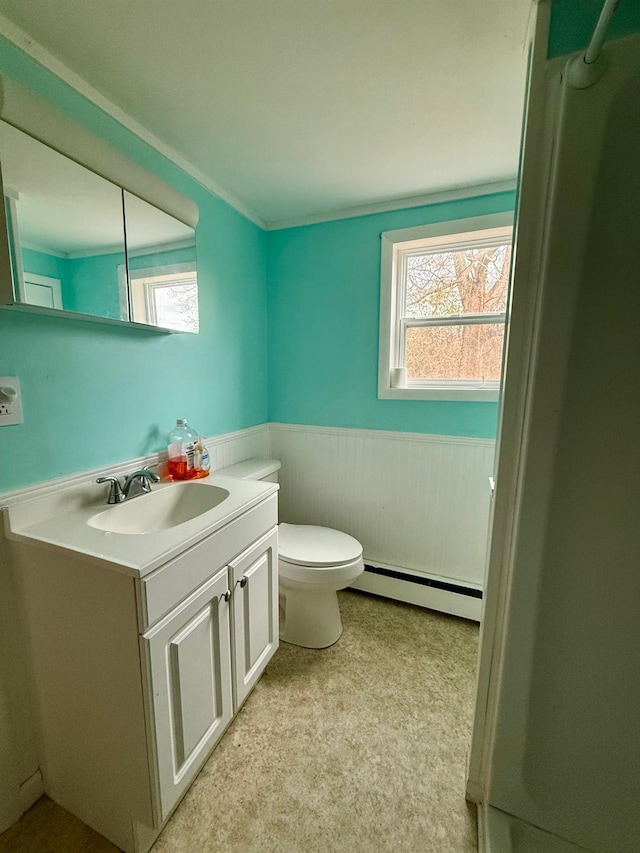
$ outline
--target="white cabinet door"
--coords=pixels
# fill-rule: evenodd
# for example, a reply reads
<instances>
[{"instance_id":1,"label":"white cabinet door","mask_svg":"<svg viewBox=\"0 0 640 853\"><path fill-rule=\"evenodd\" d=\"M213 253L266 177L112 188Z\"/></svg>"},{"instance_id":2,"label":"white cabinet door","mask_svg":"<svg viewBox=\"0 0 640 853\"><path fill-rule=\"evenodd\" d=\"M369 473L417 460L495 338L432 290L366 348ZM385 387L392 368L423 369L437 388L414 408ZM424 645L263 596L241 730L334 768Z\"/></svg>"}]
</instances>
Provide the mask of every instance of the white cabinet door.
<instances>
[{"instance_id":1,"label":"white cabinet door","mask_svg":"<svg viewBox=\"0 0 640 853\"><path fill-rule=\"evenodd\" d=\"M142 649L151 690L150 713L156 748L157 789L160 801L159 820L164 821L175 804L186 790L233 715L231 671L228 576L226 566L142 637Z\"/></svg>"},{"instance_id":2,"label":"white cabinet door","mask_svg":"<svg viewBox=\"0 0 640 853\"><path fill-rule=\"evenodd\" d=\"M278 646L279 639L278 616L278 580L277 527L228 564L233 592L234 680L236 709L240 706L258 679Z\"/></svg>"}]
</instances>

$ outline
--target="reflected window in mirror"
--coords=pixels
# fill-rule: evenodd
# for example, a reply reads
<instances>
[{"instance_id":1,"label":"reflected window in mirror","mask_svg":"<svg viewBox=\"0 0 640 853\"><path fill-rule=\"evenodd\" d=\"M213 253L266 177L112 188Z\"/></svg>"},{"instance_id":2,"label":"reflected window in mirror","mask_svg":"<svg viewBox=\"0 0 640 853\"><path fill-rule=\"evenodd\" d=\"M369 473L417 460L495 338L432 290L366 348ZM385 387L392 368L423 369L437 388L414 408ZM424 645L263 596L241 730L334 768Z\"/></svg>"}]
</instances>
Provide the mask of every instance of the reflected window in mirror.
<instances>
[{"instance_id":1,"label":"reflected window in mirror","mask_svg":"<svg viewBox=\"0 0 640 853\"><path fill-rule=\"evenodd\" d=\"M199 329L198 290L194 230L145 201L124 190L124 200L128 285L131 320L178 331L197 333ZM120 273L121 288L125 271L121 268Z\"/></svg>"},{"instance_id":2,"label":"reflected window in mirror","mask_svg":"<svg viewBox=\"0 0 640 853\"><path fill-rule=\"evenodd\" d=\"M128 298L122 296L118 278L118 267L125 263L125 244L121 188L9 124L0 121L0 153L15 300L30 305L117 320L129 320Z\"/></svg>"}]
</instances>

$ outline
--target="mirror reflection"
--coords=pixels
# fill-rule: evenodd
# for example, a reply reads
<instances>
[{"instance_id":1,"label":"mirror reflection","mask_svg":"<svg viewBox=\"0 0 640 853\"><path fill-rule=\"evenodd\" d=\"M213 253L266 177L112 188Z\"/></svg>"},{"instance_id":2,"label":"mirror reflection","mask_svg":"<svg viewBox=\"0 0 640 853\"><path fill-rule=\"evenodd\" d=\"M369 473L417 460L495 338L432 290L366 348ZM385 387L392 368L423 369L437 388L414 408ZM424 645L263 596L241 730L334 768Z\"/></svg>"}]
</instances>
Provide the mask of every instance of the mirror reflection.
<instances>
[{"instance_id":1,"label":"mirror reflection","mask_svg":"<svg viewBox=\"0 0 640 853\"><path fill-rule=\"evenodd\" d=\"M15 300L29 304L113 319L127 320L129 316L127 292L119 277L119 270L126 262L121 189L115 185L7 123L0 121L0 147L6 211L12 258Z\"/></svg>"},{"instance_id":2,"label":"mirror reflection","mask_svg":"<svg viewBox=\"0 0 640 853\"><path fill-rule=\"evenodd\" d=\"M5 295L5 302L14 302L108 319L141 323L168 330L199 332L195 230L4 121L0 121L0 157L13 283L13 301L10 293Z\"/></svg>"},{"instance_id":3,"label":"mirror reflection","mask_svg":"<svg viewBox=\"0 0 640 853\"><path fill-rule=\"evenodd\" d=\"M124 202L126 241L131 317L134 321L187 332L199 332L198 295L194 230L145 201L124 190Z\"/></svg>"}]
</instances>

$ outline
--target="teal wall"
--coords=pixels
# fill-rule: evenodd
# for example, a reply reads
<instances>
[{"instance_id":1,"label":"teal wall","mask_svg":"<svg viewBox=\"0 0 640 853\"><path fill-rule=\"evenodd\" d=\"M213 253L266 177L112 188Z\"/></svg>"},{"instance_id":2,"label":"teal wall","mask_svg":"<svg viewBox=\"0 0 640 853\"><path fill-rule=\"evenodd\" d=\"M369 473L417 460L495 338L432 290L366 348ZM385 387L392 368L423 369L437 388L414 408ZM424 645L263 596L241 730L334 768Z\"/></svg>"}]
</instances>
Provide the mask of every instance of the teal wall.
<instances>
[{"instance_id":1,"label":"teal wall","mask_svg":"<svg viewBox=\"0 0 640 853\"><path fill-rule=\"evenodd\" d=\"M114 319L120 319L120 305L118 275L118 265L125 266L125 252L68 259L68 283L65 291L70 295L65 305L67 310Z\"/></svg>"},{"instance_id":2,"label":"teal wall","mask_svg":"<svg viewBox=\"0 0 640 853\"><path fill-rule=\"evenodd\" d=\"M604 0L553 0L548 53L549 57L559 56L585 48L589 42L603 6ZM612 20L607 38L616 38L640 30L640 0L621 0Z\"/></svg>"},{"instance_id":3,"label":"teal wall","mask_svg":"<svg viewBox=\"0 0 640 853\"><path fill-rule=\"evenodd\" d=\"M186 417L202 434L215 435L270 421L486 437L495 436L497 405L492 403L377 400L380 235L382 231L514 209L514 193L506 193L271 232L267 234L12 45L0 37L0 70L14 77L193 200L201 209L197 237L201 335L163 335L124 327L4 310L0 310L0 374L20 376L25 424L0 428L0 492L161 449L176 417ZM64 289L76 310L88 310L76 300L71 282Z\"/></svg>"},{"instance_id":4,"label":"teal wall","mask_svg":"<svg viewBox=\"0 0 640 853\"><path fill-rule=\"evenodd\" d=\"M130 269L135 270L143 269L147 267L163 266L182 263L193 262L195 257L195 253L193 247L185 247L143 255L135 255L129 259L129 265Z\"/></svg>"},{"instance_id":5,"label":"teal wall","mask_svg":"<svg viewBox=\"0 0 640 853\"><path fill-rule=\"evenodd\" d=\"M22 253L23 266L25 271L60 279L64 288L64 281L68 273L68 259L31 249L23 248Z\"/></svg>"},{"instance_id":6,"label":"teal wall","mask_svg":"<svg viewBox=\"0 0 640 853\"><path fill-rule=\"evenodd\" d=\"M120 319L120 310L118 266L125 266L125 256L123 252L75 258L63 258L23 247L22 252L24 271L61 279L63 306L65 310L114 319ZM193 262L195 257L195 249L190 246L178 249L135 256L129 259L129 267L134 270L154 266Z\"/></svg>"},{"instance_id":7,"label":"teal wall","mask_svg":"<svg viewBox=\"0 0 640 853\"><path fill-rule=\"evenodd\" d=\"M495 437L497 410L496 403L393 400L377 399L380 266L380 233L390 230L514 209L514 193L499 194L270 232L267 243L269 334L269 420L279 422L418 432L479 437Z\"/></svg>"},{"instance_id":8,"label":"teal wall","mask_svg":"<svg viewBox=\"0 0 640 853\"><path fill-rule=\"evenodd\" d=\"M0 70L16 78L114 146L194 200L201 211L197 239L201 335L165 335L83 321L0 310L0 375L18 375L21 383L25 421L22 425L0 427L0 490L13 488L158 450L165 445L166 434L178 417L186 417L195 428L209 436L264 423L267 419L267 314L265 272L266 240L264 232L4 39L0 39Z\"/></svg>"}]
</instances>

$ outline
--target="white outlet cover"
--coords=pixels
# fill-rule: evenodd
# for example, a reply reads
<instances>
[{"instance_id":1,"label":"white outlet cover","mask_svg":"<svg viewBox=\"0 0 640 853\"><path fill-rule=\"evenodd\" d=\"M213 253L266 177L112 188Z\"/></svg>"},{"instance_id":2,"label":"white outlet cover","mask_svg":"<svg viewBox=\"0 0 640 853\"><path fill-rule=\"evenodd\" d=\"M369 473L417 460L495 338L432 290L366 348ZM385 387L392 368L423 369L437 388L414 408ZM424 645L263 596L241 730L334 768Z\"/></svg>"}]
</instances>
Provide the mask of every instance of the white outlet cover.
<instances>
[{"instance_id":1,"label":"white outlet cover","mask_svg":"<svg viewBox=\"0 0 640 853\"><path fill-rule=\"evenodd\" d=\"M23 423L23 418L20 388L18 377L0 376L0 426L7 425L13 425ZM3 389L6 389L6 393L2 393ZM11 392L15 391L15 396Z\"/></svg>"}]
</instances>

